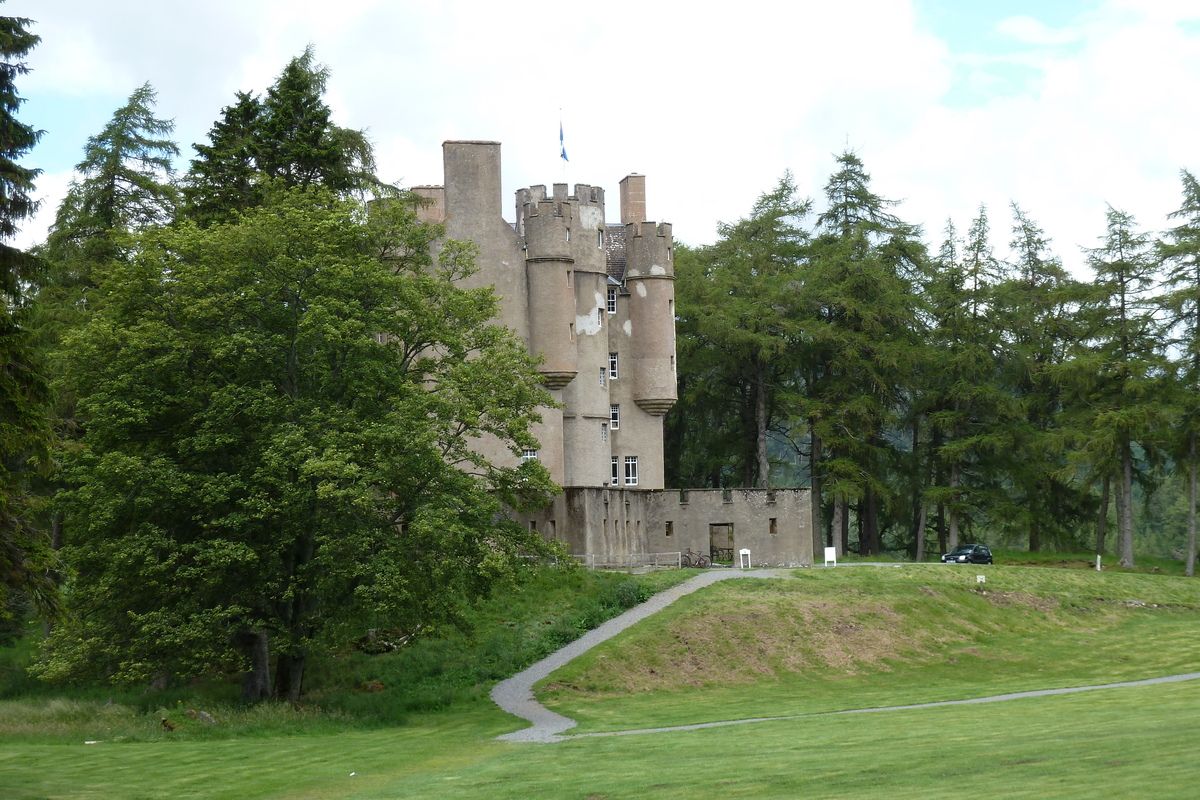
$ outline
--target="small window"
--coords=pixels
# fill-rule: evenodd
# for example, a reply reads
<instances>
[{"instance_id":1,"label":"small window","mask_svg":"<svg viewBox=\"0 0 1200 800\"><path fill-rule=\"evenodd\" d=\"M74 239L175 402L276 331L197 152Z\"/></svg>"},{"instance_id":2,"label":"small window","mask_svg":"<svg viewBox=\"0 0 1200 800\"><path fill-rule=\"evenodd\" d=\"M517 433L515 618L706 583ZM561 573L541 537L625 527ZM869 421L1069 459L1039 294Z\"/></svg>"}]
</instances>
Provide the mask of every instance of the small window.
<instances>
[{"instance_id":1,"label":"small window","mask_svg":"<svg viewBox=\"0 0 1200 800\"><path fill-rule=\"evenodd\" d=\"M620 416L619 405L612 405L610 408L610 426L612 430L618 430L620 423Z\"/></svg>"},{"instance_id":2,"label":"small window","mask_svg":"<svg viewBox=\"0 0 1200 800\"><path fill-rule=\"evenodd\" d=\"M597 248L603 248L604 244L604 229L598 229L597 244Z\"/></svg>"},{"instance_id":3,"label":"small window","mask_svg":"<svg viewBox=\"0 0 1200 800\"><path fill-rule=\"evenodd\" d=\"M600 436L601 442L608 442L608 431L609 427L608 423L601 423Z\"/></svg>"},{"instance_id":4,"label":"small window","mask_svg":"<svg viewBox=\"0 0 1200 800\"><path fill-rule=\"evenodd\" d=\"M566 232L566 241L570 243L571 237L571 231L568 227L565 232ZM668 251L668 261L669 259L669 249Z\"/></svg>"},{"instance_id":5,"label":"small window","mask_svg":"<svg viewBox=\"0 0 1200 800\"><path fill-rule=\"evenodd\" d=\"M665 521L665 536L669 537L673 536L673 521L667 520L669 521Z\"/></svg>"},{"instance_id":6,"label":"small window","mask_svg":"<svg viewBox=\"0 0 1200 800\"><path fill-rule=\"evenodd\" d=\"M627 456L625 459L625 485L632 486L638 484L638 458L635 456Z\"/></svg>"},{"instance_id":7,"label":"small window","mask_svg":"<svg viewBox=\"0 0 1200 800\"><path fill-rule=\"evenodd\" d=\"M609 362L608 375L609 379L614 380L618 378L618 353L609 353Z\"/></svg>"},{"instance_id":8,"label":"small window","mask_svg":"<svg viewBox=\"0 0 1200 800\"><path fill-rule=\"evenodd\" d=\"M616 486L619 484L619 459L616 457L611 457L611 485Z\"/></svg>"},{"instance_id":9,"label":"small window","mask_svg":"<svg viewBox=\"0 0 1200 800\"><path fill-rule=\"evenodd\" d=\"M534 449L524 449L522 453L522 463L538 460L538 450Z\"/></svg>"},{"instance_id":10,"label":"small window","mask_svg":"<svg viewBox=\"0 0 1200 800\"><path fill-rule=\"evenodd\" d=\"M567 285L570 286L572 285L573 275L573 270L566 270L566 277Z\"/></svg>"},{"instance_id":11,"label":"small window","mask_svg":"<svg viewBox=\"0 0 1200 800\"><path fill-rule=\"evenodd\" d=\"M606 383L607 370L601 366L599 373L599 387L605 387Z\"/></svg>"},{"instance_id":12,"label":"small window","mask_svg":"<svg viewBox=\"0 0 1200 800\"><path fill-rule=\"evenodd\" d=\"M670 261L672 260L672 248L668 247L666 252L667 256L667 260Z\"/></svg>"},{"instance_id":13,"label":"small window","mask_svg":"<svg viewBox=\"0 0 1200 800\"><path fill-rule=\"evenodd\" d=\"M535 520L531 520L529 523L529 528L531 532L537 532L537 524Z\"/></svg>"},{"instance_id":14,"label":"small window","mask_svg":"<svg viewBox=\"0 0 1200 800\"><path fill-rule=\"evenodd\" d=\"M607 289L607 310L609 314L615 314L617 310L617 290L614 286Z\"/></svg>"},{"instance_id":15,"label":"small window","mask_svg":"<svg viewBox=\"0 0 1200 800\"><path fill-rule=\"evenodd\" d=\"M772 535L778 535L777 518L769 518L769 533Z\"/></svg>"}]
</instances>

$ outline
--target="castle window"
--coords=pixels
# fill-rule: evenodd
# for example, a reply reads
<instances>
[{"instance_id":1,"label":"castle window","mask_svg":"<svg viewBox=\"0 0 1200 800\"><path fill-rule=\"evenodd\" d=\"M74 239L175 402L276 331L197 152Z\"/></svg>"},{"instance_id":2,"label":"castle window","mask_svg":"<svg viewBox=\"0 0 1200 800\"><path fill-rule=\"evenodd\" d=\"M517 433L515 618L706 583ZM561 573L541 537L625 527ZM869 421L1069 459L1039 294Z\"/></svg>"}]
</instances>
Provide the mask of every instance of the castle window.
<instances>
[{"instance_id":1,"label":"castle window","mask_svg":"<svg viewBox=\"0 0 1200 800\"><path fill-rule=\"evenodd\" d=\"M638 458L635 456L625 456L625 485L630 486L638 485Z\"/></svg>"},{"instance_id":2,"label":"castle window","mask_svg":"<svg viewBox=\"0 0 1200 800\"><path fill-rule=\"evenodd\" d=\"M608 423L601 423L600 436L601 442L607 442L608 438Z\"/></svg>"},{"instance_id":3,"label":"castle window","mask_svg":"<svg viewBox=\"0 0 1200 800\"><path fill-rule=\"evenodd\" d=\"M597 244L597 248L603 248L604 244L604 229L598 229Z\"/></svg>"},{"instance_id":4,"label":"castle window","mask_svg":"<svg viewBox=\"0 0 1200 800\"><path fill-rule=\"evenodd\" d=\"M769 518L769 533L772 535L778 535L777 518Z\"/></svg>"},{"instance_id":5,"label":"castle window","mask_svg":"<svg viewBox=\"0 0 1200 800\"><path fill-rule=\"evenodd\" d=\"M668 247L666 252L668 261L672 260L672 248Z\"/></svg>"},{"instance_id":6,"label":"castle window","mask_svg":"<svg viewBox=\"0 0 1200 800\"><path fill-rule=\"evenodd\" d=\"M607 310L609 314L615 314L617 310L617 289L614 287L609 287L607 291Z\"/></svg>"},{"instance_id":7,"label":"castle window","mask_svg":"<svg viewBox=\"0 0 1200 800\"><path fill-rule=\"evenodd\" d=\"M599 374L599 386L603 388L606 384L606 380L607 370L601 366Z\"/></svg>"},{"instance_id":8,"label":"castle window","mask_svg":"<svg viewBox=\"0 0 1200 800\"><path fill-rule=\"evenodd\" d=\"M665 521L665 536L669 537L673 536L673 521L667 520L669 521Z\"/></svg>"},{"instance_id":9,"label":"castle window","mask_svg":"<svg viewBox=\"0 0 1200 800\"><path fill-rule=\"evenodd\" d=\"M572 285L572 281L573 271L568 269L566 272L566 277L567 285L570 286Z\"/></svg>"},{"instance_id":10,"label":"castle window","mask_svg":"<svg viewBox=\"0 0 1200 800\"><path fill-rule=\"evenodd\" d=\"M571 237L571 231L568 227L565 232L566 234L566 241L570 243ZM669 249L668 252L669 254Z\"/></svg>"},{"instance_id":11,"label":"castle window","mask_svg":"<svg viewBox=\"0 0 1200 800\"><path fill-rule=\"evenodd\" d=\"M619 405L612 405L610 408L610 426L613 431L619 429L620 419Z\"/></svg>"},{"instance_id":12,"label":"castle window","mask_svg":"<svg viewBox=\"0 0 1200 800\"><path fill-rule=\"evenodd\" d=\"M616 457L611 457L611 485L616 486L619 484L619 459Z\"/></svg>"},{"instance_id":13,"label":"castle window","mask_svg":"<svg viewBox=\"0 0 1200 800\"><path fill-rule=\"evenodd\" d=\"M529 528L531 532L537 532L537 524L535 520L530 520L529 524Z\"/></svg>"},{"instance_id":14,"label":"castle window","mask_svg":"<svg viewBox=\"0 0 1200 800\"><path fill-rule=\"evenodd\" d=\"M522 453L522 463L538 460L538 450L534 449L524 449Z\"/></svg>"},{"instance_id":15,"label":"castle window","mask_svg":"<svg viewBox=\"0 0 1200 800\"><path fill-rule=\"evenodd\" d=\"M618 353L609 353L609 362L608 375L609 379L614 380L618 378Z\"/></svg>"}]
</instances>

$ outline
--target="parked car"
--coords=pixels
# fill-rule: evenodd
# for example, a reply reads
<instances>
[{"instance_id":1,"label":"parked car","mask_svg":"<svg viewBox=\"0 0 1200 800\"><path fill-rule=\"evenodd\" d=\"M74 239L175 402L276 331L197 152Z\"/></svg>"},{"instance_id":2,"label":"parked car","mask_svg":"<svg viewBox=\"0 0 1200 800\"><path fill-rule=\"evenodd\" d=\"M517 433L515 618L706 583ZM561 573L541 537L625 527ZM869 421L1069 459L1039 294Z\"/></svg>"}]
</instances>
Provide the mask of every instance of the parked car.
<instances>
[{"instance_id":1,"label":"parked car","mask_svg":"<svg viewBox=\"0 0 1200 800\"><path fill-rule=\"evenodd\" d=\"M993 557L988 547L974 544L960 544L948 553L942 555L941 559L942 563L958 563L993 564Z\"/></svg>"}]
</instances>

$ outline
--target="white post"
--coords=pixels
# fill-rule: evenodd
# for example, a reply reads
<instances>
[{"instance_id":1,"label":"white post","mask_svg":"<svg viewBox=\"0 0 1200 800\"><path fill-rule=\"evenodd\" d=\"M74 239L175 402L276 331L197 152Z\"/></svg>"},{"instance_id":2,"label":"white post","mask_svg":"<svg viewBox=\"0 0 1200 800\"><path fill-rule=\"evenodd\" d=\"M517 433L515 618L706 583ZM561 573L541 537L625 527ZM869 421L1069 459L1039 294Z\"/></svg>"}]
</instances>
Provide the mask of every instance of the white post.
<instances>
[{"instance_id":1,"label":"white post","mask_svg":"<svg viewBox=\"0 0 1200 800\"><path fill-rule=\"evenodd\" d=\"M1097 553L1096 560L1096 571L1102 571L1101 559L1101 555Z\"/></svg>"}]
</instances>

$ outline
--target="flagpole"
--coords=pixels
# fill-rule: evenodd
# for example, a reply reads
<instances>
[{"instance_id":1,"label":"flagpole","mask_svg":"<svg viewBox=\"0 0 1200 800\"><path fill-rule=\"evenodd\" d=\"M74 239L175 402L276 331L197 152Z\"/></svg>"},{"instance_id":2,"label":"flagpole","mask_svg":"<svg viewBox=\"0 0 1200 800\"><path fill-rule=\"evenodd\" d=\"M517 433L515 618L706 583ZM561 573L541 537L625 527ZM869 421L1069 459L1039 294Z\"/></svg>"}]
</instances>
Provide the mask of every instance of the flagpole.
<instances>
[{"instance_id":1,"label":"flagpole","mask_svg":"<svg viewBox=\"0 0 1200 800\"><path fill-rule=\"evenodd\" d=\"M562 160L562 183L567 184L567 167L569 160L565 147L565 143L562 118L562 110L560 106L559 123L560 121L560 156Z\"/></svg>"}]
</instances>

